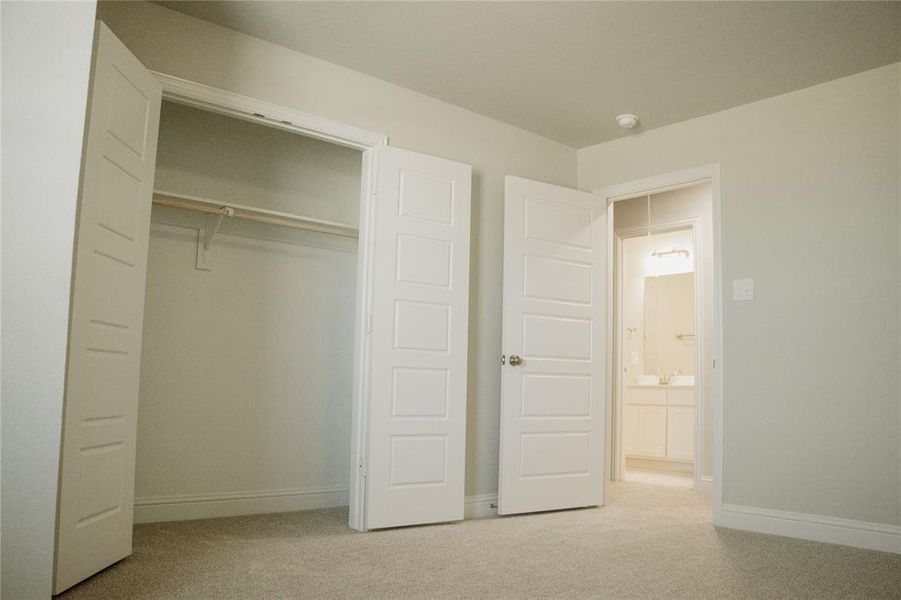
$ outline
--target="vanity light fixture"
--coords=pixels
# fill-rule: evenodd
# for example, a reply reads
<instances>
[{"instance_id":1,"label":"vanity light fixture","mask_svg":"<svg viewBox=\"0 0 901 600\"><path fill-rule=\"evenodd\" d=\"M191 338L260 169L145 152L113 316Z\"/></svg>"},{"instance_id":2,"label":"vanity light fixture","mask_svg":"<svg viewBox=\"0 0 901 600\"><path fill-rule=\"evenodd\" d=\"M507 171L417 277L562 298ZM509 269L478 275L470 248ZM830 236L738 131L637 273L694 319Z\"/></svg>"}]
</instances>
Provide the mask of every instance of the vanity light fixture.
<instances>
[{"instance_id":1,"label":"vanity light fixture","mask_svg":"<svg viewBox=\"0 0 901 600\"><path fill-rule=\"evenodd\" d=\"M687 259L690 255L689 251L685 249L678 249L674 247L670 250L664 251L656 250L650 255L657 258L662 258L662 257L676 254L685 256Z\"/></svg>"}]
</instances>

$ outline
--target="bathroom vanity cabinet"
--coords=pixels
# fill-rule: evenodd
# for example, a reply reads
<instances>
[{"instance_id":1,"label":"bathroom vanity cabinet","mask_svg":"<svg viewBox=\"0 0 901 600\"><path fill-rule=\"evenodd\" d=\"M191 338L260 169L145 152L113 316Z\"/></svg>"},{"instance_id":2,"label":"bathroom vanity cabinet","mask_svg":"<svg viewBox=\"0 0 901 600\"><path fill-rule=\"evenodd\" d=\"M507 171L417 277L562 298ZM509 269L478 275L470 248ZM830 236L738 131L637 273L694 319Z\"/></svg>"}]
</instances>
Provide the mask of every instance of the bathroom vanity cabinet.
<instances>
[{"instance_id":1,"label":"bathroom vanity cabinet","mask_svg":"<svg viewBox=\"0 0 901 600\"><path fill-rule=\"evenodd\" d=\"M627 457L651 458L684 462L694 461L696 395L694 386L638 385L628 385L624 391L623 420L623 449Z\"/></svg>"}]
</instances>

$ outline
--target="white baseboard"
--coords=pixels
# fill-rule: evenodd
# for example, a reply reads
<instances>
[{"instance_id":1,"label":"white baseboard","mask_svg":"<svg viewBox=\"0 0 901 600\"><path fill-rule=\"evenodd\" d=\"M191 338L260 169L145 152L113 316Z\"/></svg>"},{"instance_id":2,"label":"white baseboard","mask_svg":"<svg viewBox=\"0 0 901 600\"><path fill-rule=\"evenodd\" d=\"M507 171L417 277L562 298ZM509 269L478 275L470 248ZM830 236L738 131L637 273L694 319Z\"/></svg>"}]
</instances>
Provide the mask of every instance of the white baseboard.
<instances>
[{"instance_id":1,"label":"white baseboard","mask_svg":"<svg viewBox=\"0 0 901 600\"><path fill-rule=\"evenodd\" d=\"M289 512L325 508L347 506L349 490L343 487L328 487L324 488L271 490L225 493L185 495L135 498L134 523L148 523L200 519L281 512ZM497 494L466 496L464 507L464 519L477 519L497 516Z\"/></svg>"},{"instance_id":2,"label":"white baseboard","mask_svg":"<svg viewBox=\"0 0 901 600\"><path fill-rule=\"evenodd\" d=\"M484 494L482 495L467 496L465 499L464 510L464 519L477 519L488 518L497 516L497 494Z\"/></svg>"},{"instance_id":3,"label":"white baseboard","mask_svg":"<svg viewBox=\"0 0 901 600\"><path fill-rule=\"evenodd\" d=\"M349 490L345 487L326 487L322 488L271 490L259 491L135 498L134 523L163 522L279 512L288 512L324 508L347 506Z\"/></svg>"},{"instance_id":4,"label":"white baseboard","mask_svg":"<svg viewBox=\"0 0 901 600\"><path fill-rule=\"evenodd\" d=\"M860 521L823 516L728 504L724 504L719 511L715 524L721 527L751 531L837 544L901 554L901 526Z\"/></svg>"}]
</instances>

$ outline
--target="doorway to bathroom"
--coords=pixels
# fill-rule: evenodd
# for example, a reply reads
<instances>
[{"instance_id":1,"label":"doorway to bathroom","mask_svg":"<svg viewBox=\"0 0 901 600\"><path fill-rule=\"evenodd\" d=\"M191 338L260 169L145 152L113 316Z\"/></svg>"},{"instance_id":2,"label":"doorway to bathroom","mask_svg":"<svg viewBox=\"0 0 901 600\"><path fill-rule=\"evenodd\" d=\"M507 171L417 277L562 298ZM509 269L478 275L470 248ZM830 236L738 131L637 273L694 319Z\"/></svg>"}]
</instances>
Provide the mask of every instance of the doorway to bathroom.
<instances>
[{"instance_id":1,"label":"doorway to bathroom","mask_svg":"<svg viewBox=\"0 0 901 600\"><path fill-rule=\"evenodd\" d=\"M613 323L611 434L611 480L640 484L675 487L711 492L714 469L714 414L713 407L715 327L714 313L713 222L712 183L708 180L619 199L612 203L613 263L612 291Z\"/></svg>"}]
</instances>

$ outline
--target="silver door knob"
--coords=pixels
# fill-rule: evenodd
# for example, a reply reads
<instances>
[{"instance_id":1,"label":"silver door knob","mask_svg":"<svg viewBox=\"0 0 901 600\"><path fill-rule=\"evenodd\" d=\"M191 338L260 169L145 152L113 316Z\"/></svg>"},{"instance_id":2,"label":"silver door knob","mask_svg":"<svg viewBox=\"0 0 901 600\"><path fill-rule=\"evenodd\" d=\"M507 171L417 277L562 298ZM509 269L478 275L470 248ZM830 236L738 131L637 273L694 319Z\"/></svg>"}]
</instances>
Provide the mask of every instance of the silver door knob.
<instances>
[{"instance_id":1,"label":"silver door knob","mask_svg":"<svg viewBox=\"0 0 901 600\"><path fill-rule=\"evenodd\" d=\"M524 360L518 355L514 354L509 356L509 364L512 366L518 366L522 364Z\"/></svg>"}]
</instances>

